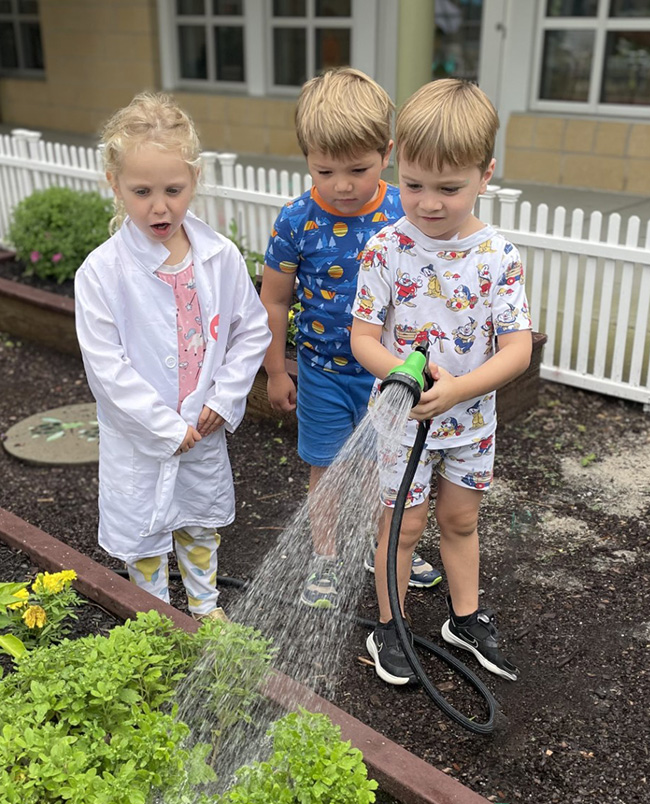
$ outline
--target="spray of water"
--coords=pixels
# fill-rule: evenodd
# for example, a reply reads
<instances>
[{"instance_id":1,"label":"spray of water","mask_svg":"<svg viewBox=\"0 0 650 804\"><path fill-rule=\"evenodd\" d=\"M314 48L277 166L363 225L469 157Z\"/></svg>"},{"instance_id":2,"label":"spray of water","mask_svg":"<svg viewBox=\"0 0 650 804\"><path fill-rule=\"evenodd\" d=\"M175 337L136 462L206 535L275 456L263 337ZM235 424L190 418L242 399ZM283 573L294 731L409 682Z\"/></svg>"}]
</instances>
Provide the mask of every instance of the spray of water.
<instances>
[{"instance_id":1,"label":"spray of water","mask_svg":"<svg viewBox=\"0 0 650 804\"><path fill-rule=\"evenodd\" d=\"M394 462L413 401L411 393L400 384L389 385L343 447L315 490L282 532L275 546L268 551L255 577L229 615L233 621L254 627L273 640L275 652L273 668L327 698L331 695L338 677L342 650L355 626L353 618L363 587L363 559L376 532L382 508L379 498L379 473L381 465ZM189 724L192 730L188 747L199 741L213 743L218 732L219 743L214 755L214 766L219 778L218 789L228 788L236 768L262 758L269 749L265 735L270 723L282 714L267 698L260 696L250 713L250 722L229 724L223 713L237 708L240 702L236 680L231 678L232 706L221 698L217 707L206 690L214 679L214 661L205 653L178 690L179 718ZM338 605L325 611L306 607L299 598L313 559L311 521L317 519L336 546ZM220 710L222 722L215 725L213 712Z\"/></svg>"}]
</instances>

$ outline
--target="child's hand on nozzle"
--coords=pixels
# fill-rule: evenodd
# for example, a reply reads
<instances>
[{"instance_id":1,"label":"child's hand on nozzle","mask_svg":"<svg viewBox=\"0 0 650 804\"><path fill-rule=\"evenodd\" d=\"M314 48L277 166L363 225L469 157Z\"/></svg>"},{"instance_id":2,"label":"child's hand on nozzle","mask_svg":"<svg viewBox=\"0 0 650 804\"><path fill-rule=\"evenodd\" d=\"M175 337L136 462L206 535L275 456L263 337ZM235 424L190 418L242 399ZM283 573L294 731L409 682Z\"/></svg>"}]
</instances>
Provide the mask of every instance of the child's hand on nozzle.
<instances>
[{"instance_id":1,"label":"child's hand on nozzle","mask_svg":"<svg viewBox=\"0 0 650 804\"><path fill-rule=\"evenodd\" d=\"M207 436L217 431L225 423L225 419L219 414L207 406L204 406L198 420L197 429L201 437Z\"/></svg>"},{"instance_id":2,"label":"child's hand on nozzle","mask_svg":"<svg viewBox=\"0 0 650 804\"><path fill-rule=\"evenodd\" d=\"M423 392L417 405L413 407L410 414L411 418L421 421L426 421L442 414L461 401L456 394L455 385L456 378L445 369L433 363L429 363L429 368L434 384L429 390Z\"/></svg>"},{"instance_id":3,"label":"child's hand on nozzle","mask_svg":"<svg viewBox=\"0 0 650 804\"><path fill-rule=\"evenodd\" d=\"M175 454L187 453L196 443L202 439L201 435L195 428L190 425L187 429L186 434L181 444Z\"/></svg>"}]
</instances>

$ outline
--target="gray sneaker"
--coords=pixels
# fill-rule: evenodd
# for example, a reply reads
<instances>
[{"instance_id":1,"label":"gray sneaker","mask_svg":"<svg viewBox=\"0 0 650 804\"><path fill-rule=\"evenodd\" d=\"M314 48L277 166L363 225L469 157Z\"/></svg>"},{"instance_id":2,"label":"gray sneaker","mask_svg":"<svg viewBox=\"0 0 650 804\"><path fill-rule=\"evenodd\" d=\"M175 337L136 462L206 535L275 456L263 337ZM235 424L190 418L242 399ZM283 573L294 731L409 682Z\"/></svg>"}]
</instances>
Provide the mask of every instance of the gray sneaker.
<instances>
[{"instance_id":1,"label":"gray sneaker","mask_svg":"<svg viewBox=\"0 0 650 804\"><path fill-rule=\"evenodd\" d=\"M328 609L336 606L338 593L337 589L336 560L322 560L316 562L314 569L305 583L300 598L302 603L313 608Z\"/></svg>"},{"instance_id":2,"label":"gray sneaker","mask_svg":"<svg viewBox=\"0 0 650 804\"><path fill-rule=\"evenodd\" d=\"M415 551L412 556L412 560L411 571L409 581L409 586L416 588L430 588L440 583L442 579L441 573L425 560ZM364 559L364 565L365 569L374 574L375 569L374 564L377 545L373 540Z\"/></svg>"}]
</instances>

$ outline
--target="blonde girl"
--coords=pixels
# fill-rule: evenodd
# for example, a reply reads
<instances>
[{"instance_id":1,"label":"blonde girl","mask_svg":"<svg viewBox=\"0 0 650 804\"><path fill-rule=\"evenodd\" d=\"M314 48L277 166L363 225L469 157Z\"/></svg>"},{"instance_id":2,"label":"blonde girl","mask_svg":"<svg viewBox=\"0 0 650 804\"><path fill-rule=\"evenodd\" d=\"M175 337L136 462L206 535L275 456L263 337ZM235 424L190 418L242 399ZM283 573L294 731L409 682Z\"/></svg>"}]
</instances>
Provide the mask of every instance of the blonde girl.
<instances>
[{"instance_id":1,"label":"blonde girl","mask_svg":"<svg viewBox=\"0 0 650 804\"><path fill-rule=\"evenodd\" d=\"M161 599L169 602L167 553L174 547L188 597L189 609L196 618L223 616L216 589L218 529L234 520L234 490L224 431L234 431L243 418L246 398L270 340L266 316L237 247L188 211L199 177L200 145L191 119L169 95L141 93L108 121L101 136L107 179L114 193L116 215L112 222L113 236L89 255L77 273L75 283L77 333L90 387L96 399L100 436L99 491L99 543L110 555L125 560L131 580Z\"/></svg>"}]
</instances>

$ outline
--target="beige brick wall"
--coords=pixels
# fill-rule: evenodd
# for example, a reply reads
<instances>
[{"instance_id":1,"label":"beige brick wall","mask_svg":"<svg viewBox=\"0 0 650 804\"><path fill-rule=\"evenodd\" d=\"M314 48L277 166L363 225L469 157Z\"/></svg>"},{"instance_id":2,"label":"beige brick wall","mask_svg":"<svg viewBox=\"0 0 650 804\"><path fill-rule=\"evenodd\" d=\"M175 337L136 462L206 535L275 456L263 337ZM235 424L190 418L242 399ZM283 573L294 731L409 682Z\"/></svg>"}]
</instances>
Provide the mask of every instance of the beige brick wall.
<instances>
[{"instance_id":1,"label":"beige brick wall","mask_svg":"<svg viewBox=\"0 0 650 804\"><path fill-rule=\"evenodd\" d=\"M138 91L160 89L156 0L41 0L39 7L46 70L44 80L0 78L0 110L3 123L35 129L51 129L80 134L96 134L113 111L129 102ZM254 98L179 91L174 93L181 104L195 119L204 149L295 157L301 154L294 134L293 116L296 102L285 99Z\"/></svg>"},{"instance_id":2,"label":"beige brick wall","mask_svg":"<svg viewBox=\"0 0 650 804\"><path fill-rule=\"evenodd\" d=\"M46 68L44 80L0 79L0 108L3 122L27 127L56 129L82 134L94 134L114 109L128 102L137 91L154 88L159 84L157 38L152 32L157 30L155 0L41 0L39 6L43 47Z\"/></svg>"},{"instance_id":3,"label":"beige brick wall","mask_svg":"<svg viewBox=\"0 0 650 804\"><path fill-rule=\"evenodd\" d=\"M571 187L606 190L647 195L650 172L650 123L644 121L632 122L528 113L512 114L507 124L504 175L507 181L531 181Z\"/></svg>"}]
</instances>

